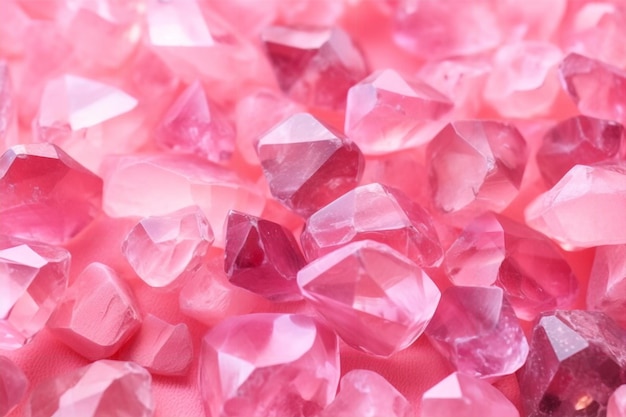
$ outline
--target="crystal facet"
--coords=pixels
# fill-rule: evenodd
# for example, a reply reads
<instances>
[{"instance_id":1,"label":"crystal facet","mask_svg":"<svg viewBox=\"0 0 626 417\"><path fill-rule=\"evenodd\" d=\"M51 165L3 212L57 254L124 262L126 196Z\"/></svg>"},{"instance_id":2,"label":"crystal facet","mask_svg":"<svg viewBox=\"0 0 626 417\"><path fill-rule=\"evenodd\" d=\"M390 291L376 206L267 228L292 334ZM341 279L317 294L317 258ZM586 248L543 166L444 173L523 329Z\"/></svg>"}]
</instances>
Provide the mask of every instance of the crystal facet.
<instances>
[{"instance_id":1,"label":"crystal facet","mask_svg":"<svg viewBox=\"0 0 626 417\"><path fill-rule=\"evenodd\" d=\"M597 310L602 311L622 326L626 325L626 317L624 313L626 306L626 245L613 245L609 246L601 246L596 248L595 255L590 274L587 295L587 308L591 310Z\"/></svg>"},{"instance_id":2,"label":"crystal facet","mask_svg":"<svg viewBox=\"0 0 626 417\"><path fill-rule=\"evenodd\" d=\"M29 382L23 372L16 364L6 357L0 355L0 416L7 416L11 410L15 408L20 403L27 391Z\"/></svg>"},{"instance_id":3,"label":"crystal facet","mask_svg":"<svg viewBox=\"0 0 626 417\"><path fill-rule=\"evenodd\" d=\"M616 389L609 399L607 407L607 417L626 417L626 385L622 385Z\"/></svg>"}]
</instances>

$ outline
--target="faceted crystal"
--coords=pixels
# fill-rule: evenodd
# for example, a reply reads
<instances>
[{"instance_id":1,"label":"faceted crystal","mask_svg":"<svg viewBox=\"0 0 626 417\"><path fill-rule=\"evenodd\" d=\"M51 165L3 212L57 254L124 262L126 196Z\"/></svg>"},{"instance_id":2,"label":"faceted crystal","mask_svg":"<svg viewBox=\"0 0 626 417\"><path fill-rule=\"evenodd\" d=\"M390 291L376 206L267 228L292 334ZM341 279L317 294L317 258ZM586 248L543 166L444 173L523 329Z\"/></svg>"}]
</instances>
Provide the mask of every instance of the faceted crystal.
<instances>
[{"instance_id":1,"label":"faceted crystal","mask_svg":"<svg viewBox=\"0 0 626 417\"><path fill-rule=\"evenodd\" d=\"M64 243L88 225L100 213L102 197L102 180L79 164L56 146L48 144L15 145L0 156L0 223L0 233L53 244Z\"/></svg>"},{"instance_id":2,"label":"faceted crystal","mask_svg":"<svg viewBox=\"0 0 626 417\"><path fill-rule=\"evenodd\" d=\"M440 417L444 416L467 417L519 417L519 413L516 407L499 391L489 383L466 374L455 372L444 379L424 393L422 397L422 417Z\"/></svg>"},{"instance_id":3,"label":"faceted crystal","mask_svg":"<svg viewBox=\"0 0 626 417\"><path fill-rule=\"evenodd\" d=\"M498 212L506 208L517 194L520 187L527 159L526 142L517 129L511 125L503 122L470 120L451 122L428 144L427 157L432 196L435 206L444 213L462 214L470 217L489 210Z\"/></svg>"},{"instance_id":4,"label":"faceted crystal","mask_svg":"<svg viewBox=\"0 0 626 417\"><path fill-rule=\"evenodd\" d=\"M253 314L226 319L210 330L203 339L200 360L199 380L206 414L210 416L230 417L239 416L291 416L314 417L333 400L340 376L338 342L334 333L313 318L301 315L275 314Z\"/></svg>"},{"instance_id":5,"label":"faceted crystal","mask_svg":"<svg viewBox=\"0 0 626 417\"><path fill-rule=\"evenodd\" d=\"M376 372L362 369L358 369L349 372L342 377L340 384L339 392L334 400L319 416L324 417L383 416L388 417L414 417L415 413L407 399L392 385L384 378Z\"/></svg>"},{"instance_id":6,"label":"faceted crystal","mask_svg":"<svg viewBox=\"0 0 626 417\"><path fill-rule=\"evenodd\" d=\"M306 217L356 186L362 174L364 162L363 156L358 147L343 136L317 120L309 114L299 113L287 119L261 137L257 147L259 158L272 194L279 201L302 216Z\"/></svg>"},{"instance_id":7,"label":"faceted crystal","mask_svg":"<svg viewBox=\"0 0 626 417\"><path fill-rule=\"evenodd\" d=\"M601 246L596 248L595 255L589 279L587 295L587 308L591 310L598 310L603 312L621 325L626 325L626 318L624 313L626 306L626 245L613 245L609 246Z\"/></svg>"},{"instance_id":8,"label":"faceted crystal","mask_svg":"<svg viewBox=\"0 0 626 417\"><path fill-rule=\"evenodd\" d=\"M542 316L534 328L527 363L518 376L522 402L526 413L533 416L568 417L575 415L594 417L605 417L607 403L614 390L626 382L626 332L612 320L600 312L574 310L549 313Z\"/></svg>"},{"instance_id":9,"label":"faceted crystal","mask_svg":"<svg viewBox=\"0 0 626 417\"><path fill-rule=\"evenodd\" d=\"M0 304L0 350L12 350L20 348L42 329L67 287L70 264L70 253L64 249L37 243L28 242L5 236L0 235Z\"/></svg>"},{"instance_id":10,"label":"faceted crystal","mask_svg":"<svg viewBox=\"0 0 626 417\"><path fill-rule=\"evenodd\" d=\"M282 90L295 100L308 106L336 109L342 109L346 101L346 95L350 87L365 77L368 71L365 61L360 51L352 41L347 33L337 27L329 28L270 26L263 31L262 38L267 54L273 66L276 78Z\"/></svg>"},{"instance_id":11,"label":"faceted crystal","mask_svg":"<svg viewBox=\"0 0 626 417\"><path fill-rule=\"evenodd\" d=\"M7 416L11 410L19 404L27 392L29 382L21 369L7 357L0 356L0 416Z\"/></svg>"},{"instance_id":12,"label":"faceted crystal","mask_svg":"<svg viewBox=\"0 0 626 417\"><path fill-rule=\"evenodd\" d=\"M445 260L445 270L449 277L456 285L479 286L489 286L494 284L504 290L506 297L513 307L517 316L525 320L532 320L543 311L570 307L576 299L578 284L570 266L559 252L557 247L546 237L522 224L498 215L489 213L477 218L468 225L446 253Z\"/></svg>"},{"instance_id":13,"label":"faceted crystal","mask_svg":"<svg viewBox=\"0 0 626 417\"><path fill-rule=\"evenodd\" d=\"M421 335L434 313L440 298L440 291L422 269L400 253L384 244L369 240L365 240L349 244L317 259L298 272L298 283L304 296L329 323L345 342L357 349L380 356L388 356L409 346Z\"/></svg>"},{"instance_id":14,"label":"faceted crystal","mask_svg":"<svg viewBox=\"0 0 626 417\"><path fill-rule=\"evenodd\" d=\"M297 285L296 278L297 273L306 263L296 241L291 232L278 224L261 218L235 211L231 211L228 217L226 235L225 255L224 268L229 280L233 284L265 297L273 301L289 301L298 300L302 298Z\"/></svg>"},{"instance_id":15,"label":"faceted crystal","mask_svg":"<svg viewBox=\"0 0 626 417\"><path fill-rule=\"evenodd\" d=\"M598 163L623 159L626 155L626 133L623 126L616 122L579 115L558 123L544 135L541 147L537 153L537 162L543 178L550 187L554 186L569 170L577 164L586 165L592 165Z\"/></svg>"},{"instance_id":16,"label":"faceted crystal","mask_svg":"<svg viewBox=\"0 0 626 417\"><path fill-rule=\"evenodd\" d=\"M626 417L626 385L622 385L616 389L609 399L607 407L607 417Z\"/></svg>"},{"instance_id":17,"label":"faceted crystal","mask_svg":"<svg viewBox=\"0 0 626 417\"><path fill-rule=\"evenodd\" d=\"M444 291L434 316L426 330L426 334L431 342L453 365L459 372L488 380L514 373L524 364L528 353L528 342L511 306L504 296L503 290L497 287L475 287L453 286Z\"/></svg>"},{"instance_id":18,"label":"faceted crystal","mask_svg":"<svg viewBox=\"0 0 626 417\"><path fill-rule=\"evenodd\" d=\"M142 219L128 234L122 244L122 252L139 277L149 286L159 288L171 286L195 269L206 254L214 239L212 230L205 216L197 206L184 208L161 216L152 216Z\"/></svg>"},{"instance_id":19,"label":"faceted crystal","mask_svg":"<svg viewBox=\"0 0 626 417\"><path fill-rule=\"evenodd\" d=\"M437 266L441 261L443 252L432 221L429 214L399 191L381 184L375 183L355 188L315 213L308 218L301 236L302 247L308 260L317 258L351 242L369 239L384 243L400 252L421 266Z\"/></svg>"},{"instance_id":20,"label":"faceted crystal","mask_svg":"<svg viewBox=\"0 0 626 417\"><path fill-rule=\"evenodd\" d=\"M152 417L154 413L154 402L152 392L152 379L148 372L135 363L107 360L101 360L44 382L34 388L27 406L27 415L33 417L52 417L69 416L94 417L128 416L139 417Z\"/></svg>"},{"instance_id":21,"label":"faceted crystal","mask_svg":"<svg viewBox=\"0 0 626 417\"><path fill-rule=\"evenodd\" d=\"M351 88L347 96L345 131L346 135L356 142L365 154L389 153L415 144L421 130L434 134L441 128L436 122L452 109L453 105L445 96L423 82L409 84L395 70L385 69L374 73ZM427 136L426 141L433 136ZM426 140L417 140L418 143Z\"/></svg>"},{"instance_id":22,"label":"faceted crystal","mask_svg":"<svg viewBox=\"0 0 626 417\"><path fill-rule=\"evenodd\" d=\"M124 281L119 278L114 270L103 264L94 262L87 266L78 276L75 281L69 288L48 321L47 326L55 336L69 347L81 355L92 361L109 357L118 351L123 344L138 330L141 324L140 311L132 293Z\"/></svg>"}]
</instances>

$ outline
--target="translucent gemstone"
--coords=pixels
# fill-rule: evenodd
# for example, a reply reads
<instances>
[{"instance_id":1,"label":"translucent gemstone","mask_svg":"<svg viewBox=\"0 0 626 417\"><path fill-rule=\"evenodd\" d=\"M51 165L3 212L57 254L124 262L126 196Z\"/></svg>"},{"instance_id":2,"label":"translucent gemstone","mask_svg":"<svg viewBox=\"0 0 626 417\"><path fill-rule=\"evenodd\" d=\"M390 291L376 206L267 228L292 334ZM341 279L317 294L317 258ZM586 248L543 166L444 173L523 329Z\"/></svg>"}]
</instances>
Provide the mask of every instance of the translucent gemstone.
<instances>
[{"instance_id":1,"label":"translucent gemstone","mask_svg":"<svg viewBox=\"0 0 626 417\"><path fill-rule=\"evenodd\" d=\"M27 405L27 415L34 417L45 417L70 416L80 412L80 417L100 417L117 416L152 417L154 413L154 402L152 394L151 377L147 371L135 363L107 360L102 360L58 376L35 387Z\"/></svg>"},{"instance_id":2,"label":"translucent gemstone","mask_svg":"<svg viewBox=\"0 0 626 417\"><path fill-rule=\"evenodd\" d=\"M13 87L7 62L0 60L0 151L3 151L5 146L11 145L16 142L15 109L15 105L13 93Z\"/></svg>"},{"instance_id":3,"label":"translucent gemstone","mask_svg":"<svg viewBox=\"0 0 626 417\"><path fill-rule=\"evenodd\" d=\"M314 417L333 400L339 380L339 359L338 342L334 333L313 318L302 315L274 314L253 314L226 319L210 330L203 339L200 360L199 381L206 414L210 416L232 417L237 416L291 416Z\"/></svg>"},{"instance_id":4,"label":"translucent gemstone","mask_svg":"<svg viewBox=\"0 0 626 417\"><path fill-rule=\"evenodd\" d=\"M389 417L414 417L415 413L407 399L392 385L378 373L369 370L360 369L349 372L342 377L339 392L334 400L319 416L324 417L384 416Z\"/></svg>"},{"instance_id":5,"label":"translucent gemstone","mask_svg":"<svg viewBox=\"0 0 626 417\"><path fill-rule=\"evenodd\" d=\"M626 325L626 318L624 315L626 304L626 245L613 245L609 246L601 246L596 248L595 255L590 274L587 295L587 308L591 310L598 310L603 312L621 325Z\"/></svg>"},{"instance_id":6,"label":"translucent gemstone","mask_svg":"<svg viewBox=\"0 0 626 417\"><path fill-rule=\"evenodd\" d=\"M182 92L163 117L161 122L154 133L156 142L161 146L167 149L201 156L215 162L225 161L231 157L235 147L235 132L232 125L223 112L216 107L208 98L200 83L195 82Z\"/></svg>"},{"instance_id":7,"label":"translucent gemstone","mask_svg":"<svg viewBox=\"0 0 626 417\"><path fill-rule=\"evenodd\" d=\"M575 311L558 311L544 315L535 326L531 340L530 351L526 364L518 376L523 407L528 415L538 416L567 417L574 415L597 417L605 416L607 403L613 391L626 382L626 332L603 313L597 312L573 310Z\"/></svg>"},{"instance_id":8,"label":"translucent gemstone","mask_svg":"<svg viewBox=\"0 0 626 417\"><path fill-rule=\"evenodd\" d=\"M622 385L616 389L609 399L607 407L607 417L622 417L626 416L626 385Z\"/></svg>"},{"instance_id":9,"label":"translucent gemstone","mask_svg":"<svg viewBox=\"0 0 626 417\"><path fill-rule=\"evenodd\" d=\"M626 243L626 216L622 208L626 202L626 168L619 166L594 166L576 165L552 188L539 196L527 206L525 213L527 224L556 241L564 248L582 248Z\"/></svg>"},{"instance_id":10,"label":"translucent gemstone","mask_svg":"<svg viewBox=\"0 0 626 417\"><path fill-rule=\"evenodd\" d=\"M114 270L103 264L94 262L88 265L78 276L75 281L68 289L48 321L47 326L55 336L69 347L81 355L92 361L109 357L118 351L121 347L139 328L141 324L140 311L132 293L124 281L120 279Z\"/></svg>"},{"instance_id":11,"label":"translucent gemstone","mask_svg":"<svg viewBox=\"0 0 626 417\"><path fill-rule=\"evenodd\" d=\"M623 159L626 155L626 134L622 125L616 122L579 115L558 123L544 135L542 144L537 153L537 162L543 178L550 187L554 186L569 170L577 164L586 165L592 165L598 163Z\"/></svg>"},{"instance_id":12,"label":"translucent gemstone","mask_svg":"<svg viewBox=\"0 0 626 417\"><path fill-rule=\"evenodd\" d=\"M139 277L148 285L156 288L171 287L197 267L206 254L214 239L213 232L206 218L198 206L191 206L160 216L152 216L142 219L127 235L122 244L122 252Z\"/></svg>"},{"instance_id":13,"label":"translucent gemstone","mask_svg":"<svg viewBox=\"0 0 626 417\"><path fill-rule=\"evenodd\" d=\"M0 299L0 350L14 350L23 346L44 327L56 304L62 297L67 286L70 266L70 253L64 249L37 243L28 242L5 236L0 235Z\"/></svg>"},{"instance_id":14,"label":"translucent gemstone","mask_svg":"<svg viewBox=\"0 0 626 417\"><path fill-rule=\"evenodd\" d=\"M445 260L445 270L449 277L456 285L477 286L489 286L495 284L503 289L517 316L525 320L532 320L541 312L558 308L568 308L574 303L578 290L578 284L570 266L565 260L554 243L545 236L524 225L498 215L487 214L477 218L468 225L446 253Z\"/></svg>"},{"instance_id":15,"label":"translucent gemstone","mask_svg":"<svg viewBox=\"0 0 626 417\"><path fill-rule=\"evenodd\" d=\"M511 306L504 296L503 290L497 287L475 287L453 286L444 291L434 316L426 330L426 334L431 342L453 365L459 372L488 380L514 373L524 364L528 353L528 342Z\"/></svg>"},{"instance_id":16,"label":"translucent gemstone","mask_svg":"<svg viewBox=\"0 0 626 417\"><path fill-rule=\"evenodd\" d=\"M295 100L308 106L336 109L341 110L346 102L346 95L350 87L365 77L368 72L365 61L360 51L352 41L347 33L337 27L328 28L269 26L262 33L262 39L268 56L273 66L276 78L282 90Z\"/></svg>"},{"instance_id":17,"label":"translucent gemstone","mask_svg":"<svg viewBox=\"0 0 626 417\"><path fill-rule=\"evenodd\" d=\"M612 120L626 124L626 85L626 71L600 61L592 59L582 55L571 53L565 57L560 67L560 75L565 88L582 114L593 117Z\"/></svg>"},{"instance_id":18,"label":"translucent gemstone","mask_svg":"<svg viewBox=\"0 0 626 417\"><path fill-rule=\"evenodd\" d=\"M102 197L102 180L79 164L56 146L48 144L15 145L0 156L0 229L0 233L53 244L65 242L80 232L100 213Z\"/></svg>"},{"instance_id":19,"label":"translucent gemstone","mask_svg":"<svg viewBox=\"0 0 626 417\"><path fill-rule=\"evenodd\" d=\"M423 82L409 84L393 69L385 69L374 73L349 89L347 97L345 129L346 135L356 142L365 154L373 154L388 153L429 140L432 136L426 135L420 139L420 132L436 133L440 126L435 122L452 109L453 104L442 94Z\"/></svg>"},{"instance_id":20,"label":"translucent gemstone","mask_svg":"<svg viewBox=\"0 0 626 417\"><path fill-rule=\"evenodd\" d=\"M511 125L503 122L470 120L449 123L427 146L427 159L433 202L438 209L445 213L453 213L459 217L464 215L470 217L489 210L498 212L506 208L517 194L520 187L527 159L526 142L517 129Z\"/></svg>"},{"instance_id":21,"label":"translucent gemstone","mask_svg":"<svg viewBox=\"0 0 626 417\"><path fill-rule=\"evenodd\" d=\"M193 359L193 346L190 332L186 324L172 325L152 315L148 314L143 320L140 330L135 335L120 351L117 357L123 360L131 361L143 367L153 374L170 376L185 375Z\"/></svg>"},{"instance_id":22,"label":"translucent gemstone","mask_svg":"<svg viewBox=\"0 0 626 417\"><path fill-rule=\"evenodd\" d=\"M11 411L21 402L27 391L29 382L21 369L7 357L0 356L0 416L8 416Z\"/></svg>"},{"instance_id":23,"label":"translucent gemstone","mask_svg":"<svg viewBox=\"0 0 626 417\"><path fill-rule=\"evenodd\" d=\"M290 301L302 299L296 281L296 276L298 272L306 263L298 245L293 235L290 231L278 224L264 219L235 211L231 211L228 217L226 235L225 255L224 268L231 283L274 301Z\"/></svg>"},{"instance_id":24,"label":"translucent gemstone","mask_svg":"<svg viewBox=\"0 0 626 417\"><path fill-rule=\"evenodd\" d=\"M432 221L429 214L422 208L399 191L381 184L375 183L355 188L310 216L301 235L302 247L308 260L317 258L351 242L369 239L384 243L406 256L421 266L438 266L442 259L443 252Z\"/></svg>"},{"instance_id":25,"label":"translucent gemstone","mask_svg":"<svg viewBox=\"0 0 626 417\"><path fill-rule=\"evenodd\" d=\"M440 417L444 416L471 417L479 416L484 417L519 417L519 411L500 391L487 382L462 373L455 372L444 379L424 393L422 397L422 417Z\"/></svg>"},{"instance_id":26,"label":"translucent gemstone","mask_svg":"<svg viewBox=\"0 0 626 417\"><path fill-rule=\"evenodd\" d=\"M523 41L506 45L500 48L494 57L494 66L486 85L484 95L487 102L502 116L513 118L526 118L535 116L548 115L561 88L557 74L557 67L561 60L562 54L559 48L548 42L530 41Z\"/></svg>"},{"instance_id":27,"label":"translucent gemstone","mask_svg":"<svg viewBox=\"0 0 626 417\"><path fill-rule=\"evenodd\" d=\"M274 198L301 215L306 217L356 186L363 172L364 158L358 147L343 136L320 122L309 114L299 113L287 119L261 137L257 147L259 158L272 194Z\"/></svg>"},{"instance_id":28,"label":"translucent gemstone","mask_svg":"<svg viewBox=\"0 0 626 417\"><path fill-rule=\"evenodd\" d=\"M345 342L357 349L380 356L388 356L409 346L421 335L434 313L440 298L440 291L422 269L400 253L384 244L369 239L348 244L310 263L298 273L298 283L304 296L329 323Z\"/></svg>"}]
</instances>

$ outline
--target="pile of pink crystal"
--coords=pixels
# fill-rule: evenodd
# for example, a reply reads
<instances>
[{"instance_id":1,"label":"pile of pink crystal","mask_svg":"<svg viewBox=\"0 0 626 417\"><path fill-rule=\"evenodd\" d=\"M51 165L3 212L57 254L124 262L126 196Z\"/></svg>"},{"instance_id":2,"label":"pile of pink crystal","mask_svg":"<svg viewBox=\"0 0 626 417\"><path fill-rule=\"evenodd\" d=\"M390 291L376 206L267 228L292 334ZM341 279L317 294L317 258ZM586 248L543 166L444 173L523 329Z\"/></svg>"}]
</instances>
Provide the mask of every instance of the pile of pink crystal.
<instances>
[{"instance_id":1,"label":"pile of pink crystal","mask_svg":"<svg viewBox=\"0 0 626 417\"><path fill-rule=\"evenodd\" d=\"M626 2L619 0L0 0L0 417L177 417L626 417Z\"/></svg>"}]
</instances>

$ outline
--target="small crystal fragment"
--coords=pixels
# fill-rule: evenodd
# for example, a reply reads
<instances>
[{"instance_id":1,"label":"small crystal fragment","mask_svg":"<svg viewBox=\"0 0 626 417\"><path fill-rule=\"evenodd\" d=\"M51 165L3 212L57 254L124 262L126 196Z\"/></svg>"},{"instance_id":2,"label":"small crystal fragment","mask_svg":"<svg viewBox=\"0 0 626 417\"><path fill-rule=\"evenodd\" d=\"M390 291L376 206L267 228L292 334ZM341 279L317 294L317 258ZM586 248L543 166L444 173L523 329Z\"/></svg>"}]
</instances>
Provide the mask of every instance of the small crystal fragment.
<instances>
[{"instance_id":1,"label":"small crystal fragment","mask_svg":"<svg viewBox=\"0 0 626 417\"><path fill-rule=\"evenodd\" d=\"M595 251L595 255L590 274L587 295L587 308L590 310L600 310L621 325L626 325L626 318L624 313L626 306L626 245L598 246Z\"/></svg>"},{"instance_id":2,"label":"small crystal fragment","mask_svg":"<svg viewBox=\"0 0 626 417\"><path fill-rule=\"evenodd\" d=\"M0 356L0 416L6 416L21 402L27 391L29 382L21 369L7 357Z\"/></svg>"},{"instance_id":3,"label":"small crystal fragment","mask_svg":"<svg viewBox=\"0 0 626 417\"><path fill-rule=\"evenodd\" d=\"M607 407L607 417L626 417L626 385L622 385L616 389L609 399Z\"/></svg>"}]
</instances>

